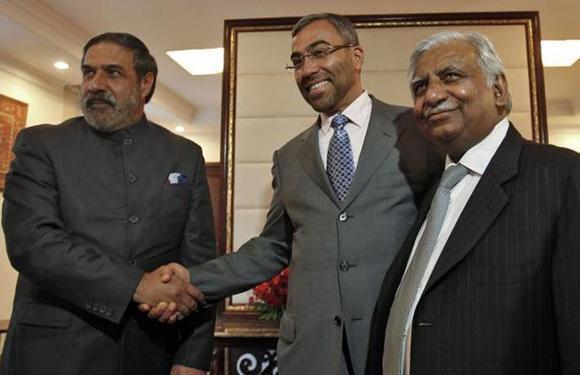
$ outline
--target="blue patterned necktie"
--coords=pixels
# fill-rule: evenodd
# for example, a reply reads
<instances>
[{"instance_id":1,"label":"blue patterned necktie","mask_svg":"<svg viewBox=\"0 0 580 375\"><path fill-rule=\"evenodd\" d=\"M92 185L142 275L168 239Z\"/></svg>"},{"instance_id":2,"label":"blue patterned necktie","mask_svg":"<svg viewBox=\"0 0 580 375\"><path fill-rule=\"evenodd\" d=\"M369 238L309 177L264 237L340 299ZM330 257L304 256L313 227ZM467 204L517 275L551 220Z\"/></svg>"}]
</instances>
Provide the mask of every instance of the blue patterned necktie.
<instances>
[{"instance_id":1,"label":"blue patterned necktie","mask_svg":"<svg viewBox=\"0 0 580 375\"><path fill-rule=\"evenodd\" d=\"M460 163L446 169L441 179L437 190L431 204L424 230L413 256L401 281L390 310L385 338L385 345L383 357L383 375L402 375L404 370L407 337L408 333L407 327L412 319L412 311L422 279L425 273L438 239L450 200L451 189L468 174L468 169Z\"/></svg>"},{"instance_id":2,"label":"blue patterned necktie","mask_svg":"<svg viewBox=\"0 0 580 375\"><path fill-rule=\"evenodd\" d=\"M350 140L345 128L349 121L347 117L341 114L338 114L332 119L331 126L335 130L331 138L329 145L327 157L327 167L326 171L335 193L339 200L344 201L352 182L354 174L354 163Z\"/></svg>"}]
</instances>

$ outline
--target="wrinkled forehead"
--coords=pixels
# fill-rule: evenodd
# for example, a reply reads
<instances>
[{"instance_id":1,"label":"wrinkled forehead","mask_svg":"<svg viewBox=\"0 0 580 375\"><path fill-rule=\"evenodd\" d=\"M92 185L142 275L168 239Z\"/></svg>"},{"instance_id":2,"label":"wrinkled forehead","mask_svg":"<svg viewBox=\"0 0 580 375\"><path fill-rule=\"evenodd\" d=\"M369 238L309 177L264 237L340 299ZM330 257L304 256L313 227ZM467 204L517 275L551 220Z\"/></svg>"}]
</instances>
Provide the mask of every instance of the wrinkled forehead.
<instances>
[{"instance_id":1,"label":"wrinkled forehead","mask_svg":"<svg viewBox=\"0 0 580 375\"><path fill-rule=\"evenodd\" d=\"M471 44L465 41L451 41L449 42L441 43L433 46L424 52L417 58L414 71L412 73L412 77L420 76L425 74L434 73L449 67L460 67L466 69L480 69L477 57L477 52Z\"/></svg>"},{"instance_id":2,"label":"wrinkled forehead","mask_svg":"<svg viewBox=\"0 0 580 375\"><path fill-rule=\"evenodd\" d=\"M122 65L132 65L134 62L134 52L130 49L116 43L108 41L104 41L95 44L88 48L88 49L83 57L82 63L83 65L95 62Z\"/></svg>"}]
</instances>

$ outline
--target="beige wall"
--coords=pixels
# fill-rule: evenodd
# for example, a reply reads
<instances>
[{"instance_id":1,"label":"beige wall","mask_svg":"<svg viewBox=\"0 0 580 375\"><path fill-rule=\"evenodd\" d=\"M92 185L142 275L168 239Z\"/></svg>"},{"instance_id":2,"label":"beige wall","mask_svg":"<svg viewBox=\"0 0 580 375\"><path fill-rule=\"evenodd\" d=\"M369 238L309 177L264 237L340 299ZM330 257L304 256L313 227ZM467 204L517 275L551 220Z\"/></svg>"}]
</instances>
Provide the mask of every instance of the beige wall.
<instances>
[{"instance_id":1,"label":"beige wall","mask_svg":"<svg viewBox=\"0 0 580 375\"><path fill-rule=\"evenodd\" d=\"M28 108L26 126L42 123L58 123L62 121L65 108L64 88L59 83L45 80L39 77L21 70L12 66L4 65L0 61L0 94L10 97L28 104ZM0 288L0 320L8 319L11 312L17 273L11 266L7 257L3 232L0 230L0 273L1 277ZM4 201L0 196L0 206Z\"/></svg>"}]
</instances>

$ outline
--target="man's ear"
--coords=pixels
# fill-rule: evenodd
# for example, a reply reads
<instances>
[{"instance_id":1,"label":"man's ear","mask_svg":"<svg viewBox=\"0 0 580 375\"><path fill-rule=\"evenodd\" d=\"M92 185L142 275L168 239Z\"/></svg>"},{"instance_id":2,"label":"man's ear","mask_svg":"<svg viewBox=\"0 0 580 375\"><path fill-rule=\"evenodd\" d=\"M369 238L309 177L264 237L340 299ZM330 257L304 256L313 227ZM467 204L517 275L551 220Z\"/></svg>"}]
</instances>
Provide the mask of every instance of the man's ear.
<instances>
[{"instance_id":1,"label":"man's ear","mask_svg":"<svg viewBox=\"0 0 580 375\"><path fill-rule=\"evenodd\" d=\"M145 74L145 75L142 79L140 84L141 98L144 101L147 96L148 96L152 89L154 81L154 76L152 72L149 72Z\"/></svg>"},{"instance_id":2,"label":"man's ear","mask_svg":"<svg viewBox=\"0 0 580 375\"><path fill-rule=\"evenodd\" d=\"M351 47L353 48L353 56L355 67L358 71L362 71L362 67L364 60L364 51L362 47L360 46Z\"/></svg>"},{"instance_id":3,"label":"man's ear","mask_svg":"<svg viewBox=\"0 0 580 375\"><path fill-rule=\"evenodd\" d=\"M510 95L508 89L508 85L507 80L504 74L501 74L496 76L494 83L492 87L494 94L496 107L505 108L510 100Z\"/></svg>"}]
</instances>

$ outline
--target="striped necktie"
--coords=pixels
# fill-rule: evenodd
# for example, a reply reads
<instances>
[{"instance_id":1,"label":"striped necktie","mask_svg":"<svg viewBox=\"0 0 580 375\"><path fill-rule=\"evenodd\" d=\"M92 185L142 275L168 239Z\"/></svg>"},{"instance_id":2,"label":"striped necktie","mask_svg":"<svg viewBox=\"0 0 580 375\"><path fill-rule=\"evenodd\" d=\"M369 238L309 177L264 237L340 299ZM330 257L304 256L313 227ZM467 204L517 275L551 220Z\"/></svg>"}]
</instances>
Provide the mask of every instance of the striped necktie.
<instances>
[{"instance_id":1,"label":"striped necktie","mask_svg":"<svg viewBox=\"0 0 580 375\"><path fill-rule=\"evenodd\" d=\"M413 319L412 311L419 289L422 278L425 273L445 218L450 199L450 194L453 187L467 175L469 169L459 164L447 168L444 172L432 202L423 233L412 258L402 279L390 310L385 337L385 343L383 357L383 375L402 375L404 370L407 336L409 332L410 323Z\"/></svg>"}]
</instances>

